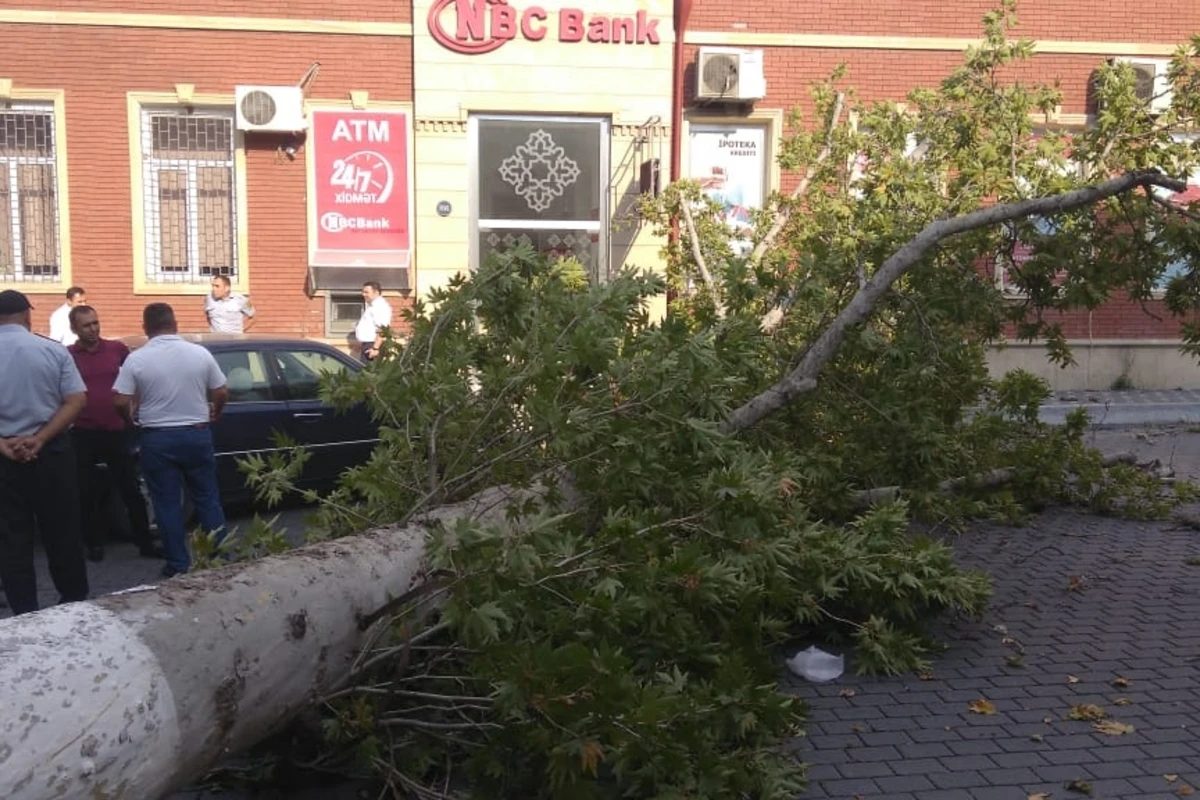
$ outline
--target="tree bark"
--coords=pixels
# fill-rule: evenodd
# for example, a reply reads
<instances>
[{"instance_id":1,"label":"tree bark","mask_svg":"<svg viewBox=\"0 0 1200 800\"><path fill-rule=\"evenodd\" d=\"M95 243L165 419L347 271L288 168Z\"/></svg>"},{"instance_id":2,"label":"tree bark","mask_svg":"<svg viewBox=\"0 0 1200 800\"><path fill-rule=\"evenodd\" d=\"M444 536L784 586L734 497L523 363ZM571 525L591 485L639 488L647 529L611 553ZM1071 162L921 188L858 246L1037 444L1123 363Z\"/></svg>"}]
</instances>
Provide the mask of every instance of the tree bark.
<instances>
[{"instance_id":1,"label":"tree bark","mask_svg":"<svg viewBox=\"0 0 1200 800\"><path fill-rule=\"evenodd\" d=\"M958 234L1029 216L1058 214L1095 204L1105 199L1140 187L1159 186L1178 192L1186 190L1186 182L1168 177L1155 168L1131 172L1098 184L1060 194L1012 203L999 204L957 217L935 220L887 259L806 351L798 366L783 378L733 411L721 426L725 433L735 433L751 427L769 415L783 408L797 397L815 388L817 375L838 351L850 328L864 322L893 284L917 263L942 240Z\"/></svg>"},{"instance_id":2,"label":"tree bark","mask_svg":"<svg viewBox=\"0 0 1200 800\"><path fill-rule=\"evenodd\" d=\"M363 646L371 614L422 582L426 539L433 527L465 519L503 525L508 500L535 497L536 493L492 488L461 504L437 509L407 527L382 529L265 558L0 621L0 693L5 711L0 726L0 797L11 800L87 797L99 800L152 800L198 777L223 757L260 741L342 680Z\"/></svg>"}]
</instances>

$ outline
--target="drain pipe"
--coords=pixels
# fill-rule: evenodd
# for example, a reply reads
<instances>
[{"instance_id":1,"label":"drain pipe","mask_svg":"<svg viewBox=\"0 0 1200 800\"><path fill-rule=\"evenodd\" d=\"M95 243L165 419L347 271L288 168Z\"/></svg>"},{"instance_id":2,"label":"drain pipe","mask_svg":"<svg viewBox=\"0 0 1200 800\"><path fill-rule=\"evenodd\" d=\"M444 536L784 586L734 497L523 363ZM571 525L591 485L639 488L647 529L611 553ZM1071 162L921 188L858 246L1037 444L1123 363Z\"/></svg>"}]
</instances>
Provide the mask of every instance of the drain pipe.
<instances>
[{"instance_id":1,"label":"drain pipe","mask_svg":"<svg viewBox=\"0 0 1200 800\"><path fill-rule=\"evenodd\" d=\"M670 175L672 182L679 180L681 176L681 162L683 110L686 95L684 82L685 68L684 56L685 34L693 5L693 0L674 0L674 55L671 136ZM679 218L672 218L670 241L673 243L679 240Z\"/></svg>"}]
</instances>

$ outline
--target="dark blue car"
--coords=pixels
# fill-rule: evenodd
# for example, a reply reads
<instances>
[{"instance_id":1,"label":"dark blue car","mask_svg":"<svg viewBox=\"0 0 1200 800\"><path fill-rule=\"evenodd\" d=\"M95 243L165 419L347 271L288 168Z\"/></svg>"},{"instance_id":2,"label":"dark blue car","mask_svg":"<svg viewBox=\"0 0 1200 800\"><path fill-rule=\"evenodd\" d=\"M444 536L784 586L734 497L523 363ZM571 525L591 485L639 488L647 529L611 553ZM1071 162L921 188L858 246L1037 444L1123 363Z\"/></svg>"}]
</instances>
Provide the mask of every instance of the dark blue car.
<instances>
[{"instance_id":1,"label":"dark blue car","mask_svg":"<svg viewBox=\"0 0 1200 800\"><path fill-rule=\"evenodd\" d=\"M221 419L212 426L217 458L220 493L224 504L243 503L254 498L236 462L239 457L257 453L266 454L278 448L272 434L280 431L312 453L302 475L302 485L312 488L330 486L345 469L365 462L379 438L378 428L363 405L340 412L318 400L321 374L361 370L362 364L329 345L309 340L261 334L184 334L180 337L205 347L212 353L227 379L229 399ZM145 337L125 337L124 341L133 350L147 342Z\"/></svg>"}]
</instances>

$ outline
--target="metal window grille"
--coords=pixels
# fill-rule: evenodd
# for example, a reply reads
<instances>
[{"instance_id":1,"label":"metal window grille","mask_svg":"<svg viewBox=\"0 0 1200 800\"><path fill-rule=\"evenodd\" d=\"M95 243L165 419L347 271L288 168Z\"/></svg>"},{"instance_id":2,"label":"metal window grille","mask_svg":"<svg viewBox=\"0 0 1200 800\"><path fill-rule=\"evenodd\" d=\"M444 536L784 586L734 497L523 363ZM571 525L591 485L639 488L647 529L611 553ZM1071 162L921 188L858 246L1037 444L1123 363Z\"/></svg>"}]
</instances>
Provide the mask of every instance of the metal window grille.
<instances>
[{"instance_id":1,"label":"metal window grille","mask_svg":"<svg viewBox=\"0 0 1200 800\"><path fill-rule=\"evenodd\" d=\"M234 172L234 112L220 109L147 109L141 112L141 135L146 246L146 278L155 283L205 284L215 274L237 279L238 267L236 182Z\"/></svg>"},{"instance_id":2,"label":"metal window grille","mask_svg":"<svg viewBox=\"0 0 1200 800\"><path fill-rule=\"evenodd\" d=\"M59 279L61 262L57 189L57 157L54 109L52 103L12 103L0 107L0 284L18 282L54 282Z\"/></svg>"}]
</instances>

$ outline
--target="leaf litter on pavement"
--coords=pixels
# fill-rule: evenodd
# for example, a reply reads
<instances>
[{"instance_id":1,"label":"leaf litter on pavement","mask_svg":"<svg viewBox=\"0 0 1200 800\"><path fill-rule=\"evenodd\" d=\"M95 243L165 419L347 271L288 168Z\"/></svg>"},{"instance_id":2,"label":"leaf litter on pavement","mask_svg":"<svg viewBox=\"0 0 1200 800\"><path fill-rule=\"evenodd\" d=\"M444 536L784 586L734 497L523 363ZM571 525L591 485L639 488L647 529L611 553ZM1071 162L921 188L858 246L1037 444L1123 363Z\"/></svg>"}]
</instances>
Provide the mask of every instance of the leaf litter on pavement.
<instances>
[{"instance_id":1,"label":"leaf litter on pavement","mask_svg":"<svg viewBox=\"0 0 1200 800\"><path fill-rule=\"evenodd\" d=\"M1091 784L1087 781L1081 778L1077 778L1067 783L1066 788L1070 791L1091 796L1093 792Z\"/></svg>"},{"instance_id":2,"label":"leaf litter on pavement","mask_svg":"<svg viewBox=\"0 0 1200 800\"><path fill-rule=\"evenodd\" d=\"M1099 722L1094 723L1093 728L1100 733L1107 735L1117 736L1135 732L1134 726L1114 720L1104 720Z\"/></svg>"},{"instance_id":3,"label":"leaf litter on pavement","mask_svg":"<svg viewBox=\"0 0 1200 800\"><path fill-rule=\"evenodd\" d=\"M1084 721L1095 721L1105 718L1108 714L1100 707L1093 704L1085 704L1073 706L1068 713L1067 718L1071 720Z\"/></svg>"},{"instance_id":4,"label":"leaf litter on pavement","mask_svg":"<svg viewBox=\"0 0 1200 800\"><path fill-rule=\"evenodd\" d=\"M990 701L984 698L980 698L971 702L968 706L968 710L972 713L983 715L993 715L997 714L995 705Z\"/></svg>"}]
</instances>

